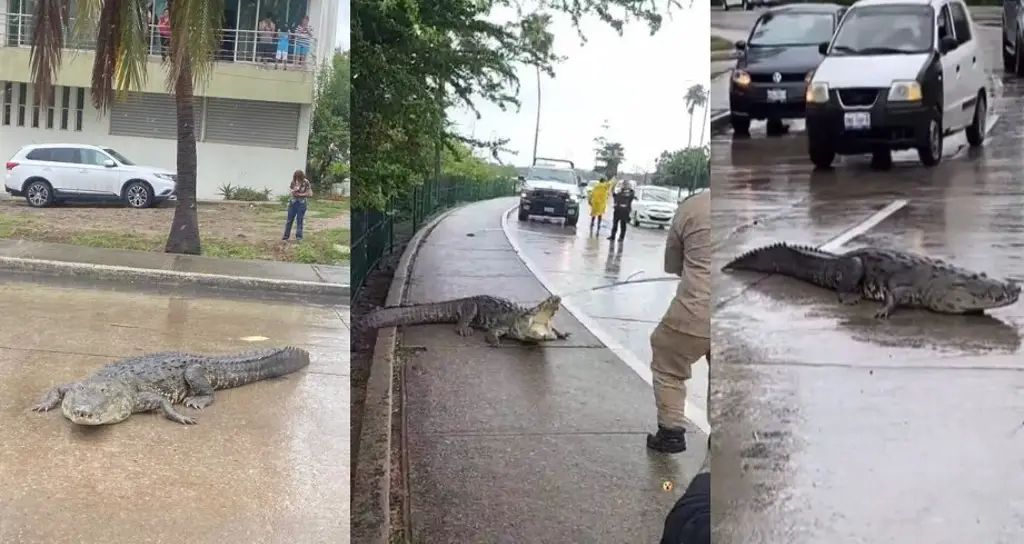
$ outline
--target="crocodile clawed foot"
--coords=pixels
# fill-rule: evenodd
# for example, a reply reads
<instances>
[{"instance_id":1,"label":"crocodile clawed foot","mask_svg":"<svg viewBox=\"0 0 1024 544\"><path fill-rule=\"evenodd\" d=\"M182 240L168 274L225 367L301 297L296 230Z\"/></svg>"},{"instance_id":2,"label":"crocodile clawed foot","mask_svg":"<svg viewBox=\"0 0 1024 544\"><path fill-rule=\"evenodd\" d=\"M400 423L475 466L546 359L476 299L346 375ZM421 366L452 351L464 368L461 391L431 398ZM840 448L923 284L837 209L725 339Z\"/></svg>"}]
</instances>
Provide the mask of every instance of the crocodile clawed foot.
<instances>
[{"instance_id":1,"label":"crocodile clawed foot","mask_svg":"<svg viewBox=\"0 0 1024 544\"><path fill-rule=\"evenodd\" d=\"M889 318L890 312L887 310L883 309L875 313L874 316L875 319L884 320Z\"/></svg>"},{"instance_id":2,"label":"crocodile clawed foot","mask_svg":"<svg viewBox=\"0 0 1024 544\"><path fill-rule=\"evenodd\" d=\"M54 407L44 403L35 405L31 410L35 412L45 412L50 411Z\"/></svg>"},{"instance_id":3,"label":"crocodile clawed foot","mask_svg":"<svg viewBox=\"0 0 1024 544\"><path fill-rule=\"evenodd\" d=\"M175 420L177 422L184 425L194 425L198 424L198 420L194 418L187 416L180 416L180 418Z\"/></svg>"},{"instance_id":4,"label":"crocodile clawed foot","mask_svg":"<svg viewBox=\"0 0 1024 544\"><path fill-rule=\"evenodd\" d=\"M189 408L200 410L208 406L213 403L213 398L209 396L197 396L184 399L183 405Z\"/></svg>"},{"instance_id":5,"label":"crocodile clawed foot","mask_svg":"<svg viewBox=\"0 0 1024 544\"><path fill-rule=\"evenodd\" d=\"M468 327L457 327L456 332L459 336L468 337L473 335L473 331L472 327L466 326Z\"/></svg>"}]
</instances>

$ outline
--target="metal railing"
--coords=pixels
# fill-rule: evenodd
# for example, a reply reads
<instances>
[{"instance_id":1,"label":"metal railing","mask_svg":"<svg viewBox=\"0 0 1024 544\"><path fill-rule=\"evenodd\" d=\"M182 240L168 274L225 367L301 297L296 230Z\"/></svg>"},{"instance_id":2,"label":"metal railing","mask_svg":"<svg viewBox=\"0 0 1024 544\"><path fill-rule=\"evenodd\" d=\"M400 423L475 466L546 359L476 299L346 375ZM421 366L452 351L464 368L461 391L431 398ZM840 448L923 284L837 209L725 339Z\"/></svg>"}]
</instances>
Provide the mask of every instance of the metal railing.
<instances>
[{"instance_id":1,"label":"metal railing","mask_svg":"<svg viewBox=\"0 0 1024 544\"><path fill-rule=\"evenodd\" d=\"M353 242L351 247L352 301L357 299L366 279L376 268L382 259L407 244L416 232L428 221L438 213L459 204L515 195L515 180L496 180L488 182L475 182L446 178L437 181L431 180L416 188L408 198L392 200L387 212L353 209L351 216L351 229Z\"/></svg>"},{"instance_id":2,"label":"metal railing","mask_svg":"<svg viewBox=\"0 0 1024 544\"><path fill-rule=\"evenodd\" d=\"M221 29L221 45L215 52L215 61L224 62L258 64L267 68L294 70L313 70L316 65L315 52L317 43L315 38L294 33L264 32L253 30ZM0 47L32 47L32 35L31 14L9 14L0 12ZM74 29L73 19L65 31L64 46L66 50L95 51L96 43L96 31ZM148 38L148 52L150 56L165 56L169 40L156 23L149 27Z\"/></svg>"}]
</instances>

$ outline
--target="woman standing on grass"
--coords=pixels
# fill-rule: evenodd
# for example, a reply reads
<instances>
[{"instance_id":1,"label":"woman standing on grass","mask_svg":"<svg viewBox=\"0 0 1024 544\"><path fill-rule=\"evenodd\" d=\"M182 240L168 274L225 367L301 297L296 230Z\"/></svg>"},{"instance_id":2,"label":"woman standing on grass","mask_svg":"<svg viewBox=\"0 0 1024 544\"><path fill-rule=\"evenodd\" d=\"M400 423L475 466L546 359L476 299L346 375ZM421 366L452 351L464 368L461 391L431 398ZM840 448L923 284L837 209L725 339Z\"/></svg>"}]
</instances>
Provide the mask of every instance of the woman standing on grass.
<instances>
[{"instance_id":1,"label":"woman standing on grass","mask_svg":"<svg viewBox=\"0 0 1024 544\"><path fill-rule=\"evenodd\" d=\"M301 241L303 237L303 224L304 218L307 208L307 198L313 196L310 182L305 176L303 170L295 170L292 181L290 185L290 194L291 198L287 210L287 216L285 229L283 239L285 241L289 240L293 223L296 222L296 240Z\"/></svg>"}]
</instances>

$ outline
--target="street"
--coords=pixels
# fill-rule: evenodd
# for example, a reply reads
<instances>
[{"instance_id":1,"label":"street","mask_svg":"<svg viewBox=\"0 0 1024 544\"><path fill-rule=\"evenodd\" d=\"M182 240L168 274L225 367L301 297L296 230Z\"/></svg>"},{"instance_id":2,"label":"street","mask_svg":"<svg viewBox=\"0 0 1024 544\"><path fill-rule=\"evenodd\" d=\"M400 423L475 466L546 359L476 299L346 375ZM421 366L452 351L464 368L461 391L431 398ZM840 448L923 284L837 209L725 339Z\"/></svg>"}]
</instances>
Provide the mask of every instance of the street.
<instances>
[{"instance_id":1,"label":"street","mask_svg":"<svg viewBox=\"0 0 1024 544\"><path fill-rule=\"evenodd\" d=\"M3 281L0 285L0 412L3 421L0 442L0 542L218 543L289 542L347 542L349 526L348 308L306 304L296 298L290 303L153 294L131 291ZM215 404L200 412L181 407L182 413L198 417L198 426L183 426L153 414L137 414L114 426L75 428L56 410L44 414L30 411L42 393L54 385L82 378L119 357L169 350L215 354L291 344L311 352L311 366L298 373L217 393Z\"/></svg>"},{"instance_id":2,"label":"street","mask_svg":"<svg viewBox=\"0 0 1024 544\"><path fill-rule=\"evenodd\" d=\"M900 309L887 321L874 320L877 303L841 306L833 294L784 277L724 273L715 277L713 341L716 363L710 408L716 436L713 451L715 542L728 544L854 542L1019 543L1024 507L1016 499L1024 482L1019 463L1024 453L1024 407L1019 328L1024 322L1024 308L1020 304L973 317L945 316ZM944 161L931 170L921 166L914 153L895 153L892 171L871 170L868 157L844 158L832 172L814 172L806 154L807 143L798 123L788 135L773 139L757 133L742 141L725 135L713 141L713 230L716 239L715 270L744 251L779 240L844 250L862 246L899 248L935 256L994 277L1024 278L1020 248L1024 247L1024 191L1020 179L1024 142L1018 123L1024 122L1024 81L992 71L997 82L987 143L977 152L967 149L962 135L947 139ZM977 26L990 67L999 61L998 27Z\"/></svg>"}]
</instances>

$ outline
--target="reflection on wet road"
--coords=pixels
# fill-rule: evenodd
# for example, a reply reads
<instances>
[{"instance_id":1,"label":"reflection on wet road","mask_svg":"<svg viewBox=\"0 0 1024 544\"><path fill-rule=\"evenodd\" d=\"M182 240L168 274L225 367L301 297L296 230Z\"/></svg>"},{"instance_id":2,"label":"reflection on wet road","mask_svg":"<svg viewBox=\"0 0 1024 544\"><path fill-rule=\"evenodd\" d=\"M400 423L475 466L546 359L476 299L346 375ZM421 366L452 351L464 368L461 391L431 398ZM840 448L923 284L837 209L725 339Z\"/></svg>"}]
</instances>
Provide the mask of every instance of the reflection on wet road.
<instances>
[{"instance_id":1,"label":"reflection on wet road","mask_svg":"<svg viewBox=\"0 0 1024 544\"><path fill-rule=\"evenodd\" d=\"M346 542L349 530L348 308L309 305L176 297L5 282L0 285L0 460L0 542L192 542L199 543L310 542ZM196 415L200 424L187 428L151 414L138 414L116 426L74 429L57 411L41 414L28 411L42 393L51 386L84 377L98 367L120 357L170 349L207 353L223 353L275 345L295 345L311 352L311 367L285 378L218 392L215 403Z\"/></svg>"},{"instance_id":2,"label":"reflection on wet road","mask_svg":"<svg viewBox=\"0 0 1024 544\"><path fill-rule=\"evenodd\" d=\"M645 368L649 365L651 354L649 337L668 307L678 284L677 280L629 284L593 291L580 291L621 281L669 277L662 271L666 230L646 226L637 228L629 225L625 243L612 243L606 239L610 233L610 215L606 215L601 233L589 233L589 210L583 202L579 226L575 231L556 222L535 219L525 223L516 221L514 214L509 221L511 234L527 257L541 268L541 272L556 288L556 292L564 295L635 357ZM694 377L688 385L688 396L699 410L706 412L707 364L702 361L694 367Z\"/></svg>"},{"instance_id":3,"label":"reflection on wet road","mask_svg":"<svg viewBox=\"0 0 1024 544\"><path fill-rule=\"evenodd\" d=\"M1024 525L1024 504L1018 501L1024 482L1020 459L1024 456L1024 361L1020 354L1024 303L994 311L984 317L952 317L901 309L887 322L872 319L877 303L840 307L834 294L785 278L736 273L715 276L713 328L716 363L711 418L717 435L714 456L715 542L723 544L856 542L1019 543ZM1024 188L1020 173L1024 163L1024 82L1006 77L1003 98L993 104L1001 118L982 151L961 151L931 170L909 161L887 171L871 170L868 159L852 159L826 173L811 172L803 134L733 142L726 138L713 144L713 226L716 238L715 270L744 250L779 240L822 245L899 198L909 204L845 246L897 247L940 257L996 277L1024 277ZM988 50L989 61L998 60L998 50Z\"/></svg>"}]
</instances>

